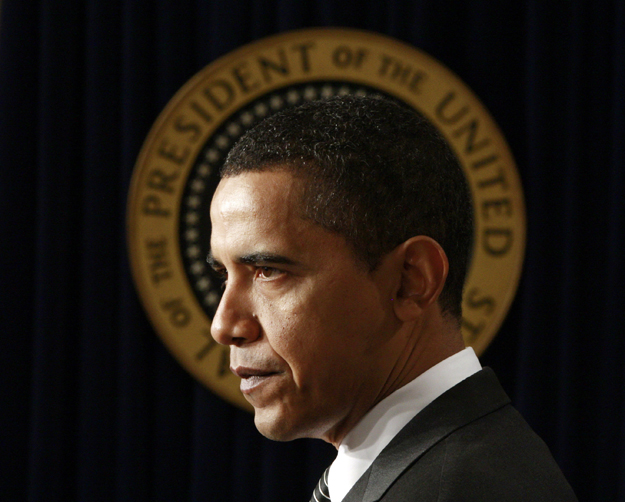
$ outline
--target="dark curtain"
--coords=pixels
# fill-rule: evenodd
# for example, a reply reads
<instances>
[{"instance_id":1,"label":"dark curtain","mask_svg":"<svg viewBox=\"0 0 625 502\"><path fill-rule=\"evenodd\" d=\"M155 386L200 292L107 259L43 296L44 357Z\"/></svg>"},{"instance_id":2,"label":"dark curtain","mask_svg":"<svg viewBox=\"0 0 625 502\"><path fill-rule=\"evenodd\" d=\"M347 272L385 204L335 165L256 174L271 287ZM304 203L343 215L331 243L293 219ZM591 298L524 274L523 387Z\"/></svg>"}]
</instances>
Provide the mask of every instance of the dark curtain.
<instances>
[{"instance_id":1,"label":"dark curtain","mask_svg":"<svg viewBox=\"0 0 625 502\"><path fill-rule=\"evenodd\" d=\"M582 501L625 501L625 275L622 255L625 219L625 4L619 0L589 0L502 2L495 0L399 0L354 2L333 0L154 0L3 0L0 18L0 286L1 353L0 428L0 497L4 500L79 501L306 501L319 473L333 459L333 450L321 442L305 440L282 444L268 442L255 431L251 416L214 397L178 366L155 335L140 306L130 277L125 240L125 207L131 172L141 144L157 115L178 88L205 64L247 42L281 31L310 26L347 26L385 33L425 50L456 72L482 99L506 135L519 166L528 208L528 249L520 288L508 318L481 360L494 368L519 409L548 444Z\"/></svg>"}]
</instances>

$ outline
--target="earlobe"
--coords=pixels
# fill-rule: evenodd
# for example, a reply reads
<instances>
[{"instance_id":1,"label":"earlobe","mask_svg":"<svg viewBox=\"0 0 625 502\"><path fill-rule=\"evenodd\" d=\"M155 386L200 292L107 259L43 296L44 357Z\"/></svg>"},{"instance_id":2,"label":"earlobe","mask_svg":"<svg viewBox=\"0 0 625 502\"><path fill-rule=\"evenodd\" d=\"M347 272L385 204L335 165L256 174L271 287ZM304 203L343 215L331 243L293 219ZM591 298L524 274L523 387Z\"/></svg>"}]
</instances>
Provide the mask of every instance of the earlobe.
<instances>
[{"instance_id":1,"label":"earlobe","mask_svg":"<svg viewBox=\"0 0 625 502\"><path fill-rule=\"evenodd\" d=\"M426 236L416 236L401 244L398 250L403 256L403 269L401 277L401 284L394 300L394 309L399 320L408 321L416 320L430 306L436 302L444 286L448 272L448 259L443 249L436 241Z\"/></svg>"}]
</instances>

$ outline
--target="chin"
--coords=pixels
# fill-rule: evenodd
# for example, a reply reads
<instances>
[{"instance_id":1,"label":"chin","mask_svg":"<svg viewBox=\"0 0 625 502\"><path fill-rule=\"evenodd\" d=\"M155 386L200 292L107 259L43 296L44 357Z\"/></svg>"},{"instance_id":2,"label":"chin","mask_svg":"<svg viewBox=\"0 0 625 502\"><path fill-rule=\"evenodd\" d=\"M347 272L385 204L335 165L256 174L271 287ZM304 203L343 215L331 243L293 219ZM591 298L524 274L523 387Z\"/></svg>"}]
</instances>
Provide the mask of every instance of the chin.
<instances>
[{"instance_id":1,"label":"chin","mask_svg":"<svg viewBox=\"0 0 625 502\"><path fill-rule=\"evenodd\" d=\"M256 409L254 421L257 429L262 435L271 440L284 442L302 438L322 438L321 427L313 425L310 420L303 419L303 417L287 416L283 414L272 412L266 409Z\"/></svg>"},{"instance_id":2,"label":"chin","mask_svg":"<svg viewBox=\"0 0 625 502\"><path fill-rule=\"evenodd\" d=\"M266 413L255 411L255 417L254 421L257 429L262 435L271 440L276 441L290 441L304 436L298 435L291 426L287 425L286 421L268 417L267 418Z\"/></svg>"}]
</instances>

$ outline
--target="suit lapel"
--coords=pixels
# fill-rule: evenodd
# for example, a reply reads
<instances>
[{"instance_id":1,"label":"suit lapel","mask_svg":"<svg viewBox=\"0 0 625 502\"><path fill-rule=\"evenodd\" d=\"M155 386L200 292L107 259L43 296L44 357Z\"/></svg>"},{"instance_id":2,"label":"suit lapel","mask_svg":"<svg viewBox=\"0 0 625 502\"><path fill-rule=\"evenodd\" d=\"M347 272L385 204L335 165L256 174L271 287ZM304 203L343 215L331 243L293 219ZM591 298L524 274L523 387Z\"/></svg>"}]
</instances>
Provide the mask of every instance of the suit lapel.
<instances>
[{"instance_id":1,"label":"suit lapel","mask_svg":"<svg viewBox=\"0 0 625 502\"><path fill-rule=\"evenodd\" d=\"M431 448L459 428L510 403L509 399L501 387L494 373L490 368L485 368L452 388L440 396L424 409L402 429L399 433L380 454L344 499L343 502L374 502L380 499L399 475Z\"/></svg>"}]
</instances>

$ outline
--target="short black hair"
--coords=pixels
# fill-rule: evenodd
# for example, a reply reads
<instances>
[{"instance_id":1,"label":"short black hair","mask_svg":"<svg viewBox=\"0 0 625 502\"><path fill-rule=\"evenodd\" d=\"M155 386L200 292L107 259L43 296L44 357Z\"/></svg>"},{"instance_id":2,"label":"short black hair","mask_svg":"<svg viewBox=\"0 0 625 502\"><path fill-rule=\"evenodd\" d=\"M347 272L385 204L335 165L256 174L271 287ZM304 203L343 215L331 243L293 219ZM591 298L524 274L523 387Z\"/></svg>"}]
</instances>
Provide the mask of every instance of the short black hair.
<instances>
[{"instance_id":1,"label":"short black hair","mask_svg":"<svg viewBox=\"0 0 625 502\"><path fill-rule=\"evenodd\" d=\"M266 119L245 134L231 150L221 170L222 177L231 177L243 172L284 169L305 180L302 207L304 215L323 227L344 236L358 257L374 270L383 256L411 237L424 234L437 241L449 258L449 275L438 301L443 312L460 320L463 287L469 262L473 235L473 213L471 197L463 171L449 146L433 125L413 110L382 97L343 96L308 102L300 106L287 109Z\"/></svg>"}]
</instances>

